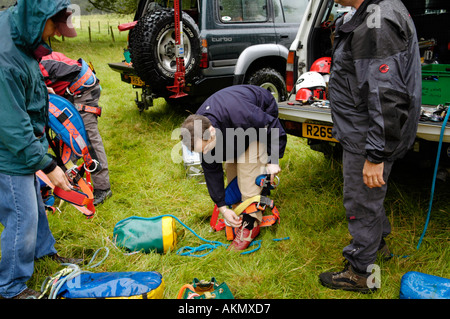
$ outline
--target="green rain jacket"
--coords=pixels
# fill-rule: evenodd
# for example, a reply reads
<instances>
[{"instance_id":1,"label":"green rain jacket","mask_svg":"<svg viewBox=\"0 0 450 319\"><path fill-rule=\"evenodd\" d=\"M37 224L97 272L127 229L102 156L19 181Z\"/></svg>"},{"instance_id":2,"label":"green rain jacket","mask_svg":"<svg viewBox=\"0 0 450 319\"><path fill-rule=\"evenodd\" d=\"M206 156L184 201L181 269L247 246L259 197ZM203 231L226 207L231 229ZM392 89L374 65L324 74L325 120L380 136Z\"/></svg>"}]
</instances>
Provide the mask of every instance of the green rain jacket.
<instances>
[{"instance_id":1,"label":"green rain jacket","mask_svg":"<svg viewBox=\"0 0 450 319\"><path fill-rule=\"evenodd\" d=\"M47 167L52 163L52 158L48 153L48 144L45 134L45 129L48 119L48 92L38 65L38 61L41 57L50 53L51 49L42 39L42 35L46 21L57 13L70 5L70 0L19 0L16 5L0 13L0 85L0 173L11 175L28 175Z\"/></svg>"}]
</instances>

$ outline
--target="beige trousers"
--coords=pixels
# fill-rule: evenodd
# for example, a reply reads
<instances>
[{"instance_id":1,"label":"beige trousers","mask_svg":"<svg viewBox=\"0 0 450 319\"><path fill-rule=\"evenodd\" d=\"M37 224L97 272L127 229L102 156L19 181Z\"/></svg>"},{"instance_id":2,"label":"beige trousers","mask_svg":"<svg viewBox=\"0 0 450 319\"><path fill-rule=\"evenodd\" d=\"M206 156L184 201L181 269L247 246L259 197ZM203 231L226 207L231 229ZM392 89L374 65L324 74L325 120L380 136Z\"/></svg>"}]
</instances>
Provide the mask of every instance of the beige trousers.
<instances>
[{"instance_id":1,"label":"beige trousers","mask_svg":"<svg viewBox=\"0 0 450 319\"><path fill-rule=\"evenodd\" d=\"M244 201L254 196L260 195L262 188L255 183L256 177L266 173L266 166L268 158L265 144L256 141L251 143L246 151L236 160L226 161L224 166L227 179L227 183L231 182L236 176L240 192L242 197L241 200ZM249 215L255 217L260 223L262 220L262 212Z\"/></svg>"}]
</instances>

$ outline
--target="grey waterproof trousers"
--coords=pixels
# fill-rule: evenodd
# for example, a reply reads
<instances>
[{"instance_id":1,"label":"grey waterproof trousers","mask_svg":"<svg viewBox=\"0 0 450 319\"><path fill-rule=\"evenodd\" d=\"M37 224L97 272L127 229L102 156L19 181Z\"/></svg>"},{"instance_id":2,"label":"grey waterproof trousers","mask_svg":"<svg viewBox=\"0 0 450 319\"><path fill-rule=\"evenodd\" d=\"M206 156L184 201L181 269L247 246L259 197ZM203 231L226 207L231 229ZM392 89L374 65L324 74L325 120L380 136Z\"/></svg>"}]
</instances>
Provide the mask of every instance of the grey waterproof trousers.
<instances>
[{"instance_id":1,"label":"grey waterproof trousers","mask_svg":"<svg viewBox=\"0 0 450 319\"><path fill-rule=\"evenodd\" d=\"M109 172L106 153L104 148L103 141L98 128L98 117L94 114L82 111L80 113L83 119L86 131L92 146L96 154L98 159L102 166L102 170L92 174L92 182L94 189L102 190L106 190L111 188L109 177ZM85 91L80 95L74 96L74 103L77 103L91 106L98 107L101 89L99 83L93 87Z\"/></svg>"},{"instance_id":2,"label":"grey waterproof trousers","mask_svg":"<svg viewBox=\"0 0 450 319\"><path fill-rule=\"evenodd\" d=\"M97 156L97 158L101 164L103 168L98 172L92 173L91 176L94 189L106 190L111 188L109 177L109 172L107 158L102 138L98 129L98 119L97 115L90 113L80 112L84 122L86 131L92 146Z\"/></svg>"},{"instance_id":3,"label":"grey waterproof trousers","mask_svg":"<svg viewBox=\"0 0 450 319\"><path fill-rule=\"evenodd\" d=\"M387 182L392 168L393 162L384 162L384 172L383 176L385 183L381 188L370 188L365 185L363 181L363 169L366 158L362 155L351 153L344 150L343 157L343 168L344 186L343 201L346 212L346 217L348 221L348 230L353 239L351 243L343 249L343 255L350 263L355 268L361 271L367 271L368 266L375 263L377 253L381 240L391 233L391 229L390 222L386 216L384 206L384 201L387 189Z\"/></svg>"}]
</instances>

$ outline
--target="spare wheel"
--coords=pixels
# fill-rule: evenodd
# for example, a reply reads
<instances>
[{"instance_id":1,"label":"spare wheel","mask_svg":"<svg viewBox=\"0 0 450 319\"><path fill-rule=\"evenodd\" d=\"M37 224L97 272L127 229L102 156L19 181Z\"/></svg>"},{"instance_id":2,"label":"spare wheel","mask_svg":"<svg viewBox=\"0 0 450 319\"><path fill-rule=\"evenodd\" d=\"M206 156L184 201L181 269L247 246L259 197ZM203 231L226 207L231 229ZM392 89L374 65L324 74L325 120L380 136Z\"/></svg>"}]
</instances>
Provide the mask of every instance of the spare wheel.
<instances>
[{"instance_id":1,"label":"spare wheel","mask_svg":"<svg viewBox=\"0 0 450 319\"><path fill-rule=\"evenodd\" d=\"M174 81L174 75L176 71L176 54L175 33L174 10L163 9L161 10L150 12L139 20L130 36L130 47L131 59L134 68L138 76L150 86L156 94L158 90L165 90L167 86L173 85ZM199 30L193 19L187 14L183 12L182 15L183 33L184 63L186 72L185 77L187 82L197 74L201 55L201 44L199 34Z\"/></svg>"}]
</instances>

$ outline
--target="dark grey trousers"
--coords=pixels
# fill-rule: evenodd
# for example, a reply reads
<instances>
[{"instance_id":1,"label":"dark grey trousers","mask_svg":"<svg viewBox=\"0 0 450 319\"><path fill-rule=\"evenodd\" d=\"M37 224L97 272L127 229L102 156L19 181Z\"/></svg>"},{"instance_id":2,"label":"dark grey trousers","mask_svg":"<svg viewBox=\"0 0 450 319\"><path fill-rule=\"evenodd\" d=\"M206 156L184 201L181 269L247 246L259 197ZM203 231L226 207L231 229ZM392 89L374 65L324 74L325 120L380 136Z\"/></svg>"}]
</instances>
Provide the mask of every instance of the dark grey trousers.
<instances>
[{"instance_id":1,"label":"dark grey trousers","mask_svg":"<svg viewBox=\"0 0 450 319\"><path fill-rule=\"evenodd\" d=\"M348 230L353 239L351 243L343 249L343 256L350 262L353 267L362 271L366 271L368 266L375 263L377 251L382 238L390 234L391 230L390 222L386 216L384 206L384 201L387 189L387 182L392 168L393 162L385 162L383 178L386 184L379 188L369 188L364 184L362 171L364 166L365 160L364 156L344 151L343 156L343 166L344 188L343 201L346 212L346 217L348 221Z\"/></svg>"},{"instance_id":2,"label":"dark grey trousers","mask_svg":"<svg viewBox=\"0 0 450 319\"><path fill-rule=\"evenodd\" d=\"M109 177L109 173L107 159L105 149L103 143L102 138L98 129L98 119L97 115L90 113L80 112L84 122L86 131L92 146L97 156L98 161L101 163L102 168L99 172L91 173L93 188L101 190L106 190L111 188Z\"/></svg>"},{"instance_id":3,"label":"dark grey trousers","mask_svg":"<svg viewBox=\"0 0 450 319\"><path fill-rule=\"evenodd\" d=\"M96 154L98 159L102 166L102 170L91 175L94 189L106 190L111 188L109 177L109 172L106 154L101 135L98 129L98 118L95 114L84 112L80 112L81 116L82 116L86 131L92 146ZM98 103L100 96L101 89L99 84L85 91L80 95L74 97L74 103L78 103L98 107Z\"/></svg>"}]
</instances>

